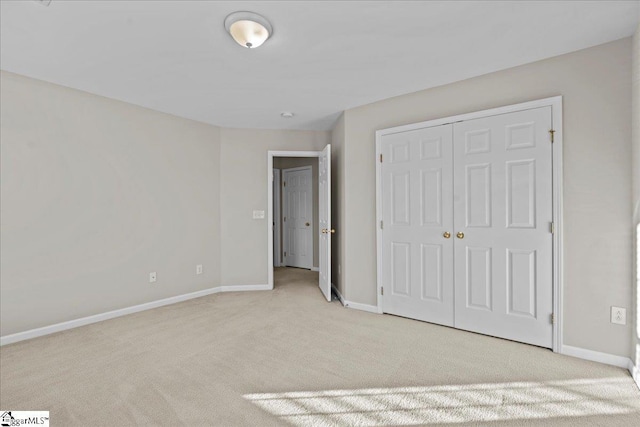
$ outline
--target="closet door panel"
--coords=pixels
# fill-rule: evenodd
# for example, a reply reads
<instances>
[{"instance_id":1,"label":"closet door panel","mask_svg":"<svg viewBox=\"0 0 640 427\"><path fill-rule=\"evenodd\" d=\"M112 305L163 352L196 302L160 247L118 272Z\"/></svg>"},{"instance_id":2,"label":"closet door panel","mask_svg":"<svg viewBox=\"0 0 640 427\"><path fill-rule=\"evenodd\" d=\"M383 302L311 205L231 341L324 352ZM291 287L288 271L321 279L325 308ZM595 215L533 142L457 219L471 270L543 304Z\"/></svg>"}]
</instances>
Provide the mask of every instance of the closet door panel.
<instances>
[{"instance_id":1,"label":"closet door panel","mask_svg":"<svg viewBox=\"0 0 640 427\"><path fill-rule=\"evenodd\" d=\"M455 289L455 327L550 348L552 344L552 236L550 229L552 218L552 150L549 134L551 127L551 106L533 109L453 124L454 168Z\"/></svg>"},{"instance_id":2,"label":"closet door panel","mask_svg":"<svg viewBox=\"0 0 640 427\"><path fill-rule=\"evenodd\" d=\"M453 240L444 236L444 232L452 233L453 219L453 202L452 125L447 125L393 134L384 136L381 145L384 160L381 167L383 203L383 285L384 291L383 312L450 326L453 325Z\"/></svg>"}]
</instances>

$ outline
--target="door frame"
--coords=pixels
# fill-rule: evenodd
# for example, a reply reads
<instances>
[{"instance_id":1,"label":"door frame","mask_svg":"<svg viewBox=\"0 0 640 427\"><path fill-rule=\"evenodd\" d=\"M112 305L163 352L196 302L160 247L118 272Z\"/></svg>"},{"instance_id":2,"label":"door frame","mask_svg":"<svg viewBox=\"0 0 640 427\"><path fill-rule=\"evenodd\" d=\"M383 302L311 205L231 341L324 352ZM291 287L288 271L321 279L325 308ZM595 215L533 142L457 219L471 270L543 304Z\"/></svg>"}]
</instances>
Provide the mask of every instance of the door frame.
<instances>
[{"instance_id":1,"label":"door frame","mask_svg":"<svg viewBox=\"0 0 640 427\"><path fill-rule=\"evenodd\" d=\"M562 96L557 96L474 112L431 120L378 130L375 135L376 147L376 240L377 262L377 307L378 313L382 313L382 230L380 226L382 219L382 192L381 149L382 137L386 135L425 128L439 126L464 121L537 108L550 106L552 111L552 129L554 130L552 148L552 198L554 231L552 236L553 268L552 284L553 288L553 311L554 315L553 330L552 351L559 353L563 353L563 222L563 158Z\"/></svg>"},{"instance_id":2,"label":"door frame","mask_svg":"<svg viewBox=\"0 0 640 427\"><path fill-rule=\"evenodd\" d=\"M322 151L275 151L269 150L267 153L267 225L266 229L267 235L267 252L268 256L267 265L268 270L267 274L268 280L268 286L271 291L274 287L274 270L273 261L274 257L273 248L273 205L274 201L273 192L273 181L274 177L273 170L273 161L274 157L319 157L322 155Z\"/></svg>"},{"instance_id":3,"label":"door frame","mask_svg":"<svg viewBox=\"0 0 640 427\"><path fill-rule=\"evenodd\" d=\"M281 169L273 168L273 187L274 191L273 196L273 220L272 220L274 239L274 259L273 266L278 267L282 266L282 260L281 223L279 219L281 218Z\"/></svg>"},{"instance_id":4,"label":"door frame","mask_svg":"<svg viewBox=\"0 0 640 427\"><path fill-rule=\"evenodd\" d=\"M282 175L282 182L284 182L284 176L285 172L308 171L311 178L309 182L311 193L313 195L313 177L312 166L303 166L299 167L281 169ZM314 252L313 225L312 227L312 238L309 242L309 246L311 250L309 252L311 257L309 270L313 271L314 257ZM281 251L285 250L287 239L286 240L287 232L287 227L285 226L282 231L283 241ZM281 190L282 198L282 202L285 207L286 205L286 191ZM282 213L281 211L279 219L282 224ZM311 207L313 211L313 197L312 195L312 202ZM286 263L281 262L281 266L286 266ZM284 261L284 258L281 258L281 261Z\"/></svg>"}]
</instances>

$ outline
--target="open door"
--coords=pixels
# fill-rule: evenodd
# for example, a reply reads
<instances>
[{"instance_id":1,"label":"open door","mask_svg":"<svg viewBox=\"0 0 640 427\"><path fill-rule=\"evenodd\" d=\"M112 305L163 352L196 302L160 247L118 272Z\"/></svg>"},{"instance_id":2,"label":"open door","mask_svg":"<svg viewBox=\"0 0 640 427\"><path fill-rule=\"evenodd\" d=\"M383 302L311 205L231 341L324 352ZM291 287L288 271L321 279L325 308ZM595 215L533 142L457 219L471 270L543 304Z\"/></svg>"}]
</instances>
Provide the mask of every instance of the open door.
<instances>
[{"instance_id":1,"label":"open door","mask_svg":"<svg viewBox=\"0 0 640 427\"><path fill-rule=\"evenodd\" d=\"M331 228L331 148L330 144L324 148L318 162L319 200L319 228L320 232L319 247L319 286L327 301L331 301L331 235L336 231Z\"/></svg>"}]
</instances>

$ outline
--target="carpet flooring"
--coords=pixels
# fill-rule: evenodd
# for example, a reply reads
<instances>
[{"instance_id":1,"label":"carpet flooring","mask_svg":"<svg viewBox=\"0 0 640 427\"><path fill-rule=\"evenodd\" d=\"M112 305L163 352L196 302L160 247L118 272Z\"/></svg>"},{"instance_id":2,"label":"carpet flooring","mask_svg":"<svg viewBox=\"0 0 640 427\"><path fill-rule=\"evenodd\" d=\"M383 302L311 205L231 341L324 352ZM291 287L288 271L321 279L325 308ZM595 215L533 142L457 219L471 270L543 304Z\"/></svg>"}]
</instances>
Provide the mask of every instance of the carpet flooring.
<instances>
[{"instance_id":1,"label":"carpet flooring","mask_svg":"<svg viewBox=\"0 0 640 427\"><path fill-rule=\"evenodd\" d=\"M4 410L50 410L51 426L174 425L205 426L266 425L522 425L629 426L640 425L640 393L626 370L556 354L544 349L393 316L372 314L342 307L339 302L325 302L317 286L317 272L277 268L275 290L216 294L6 346L0 347L0 407Z\"/></svg>"}]
</instances>

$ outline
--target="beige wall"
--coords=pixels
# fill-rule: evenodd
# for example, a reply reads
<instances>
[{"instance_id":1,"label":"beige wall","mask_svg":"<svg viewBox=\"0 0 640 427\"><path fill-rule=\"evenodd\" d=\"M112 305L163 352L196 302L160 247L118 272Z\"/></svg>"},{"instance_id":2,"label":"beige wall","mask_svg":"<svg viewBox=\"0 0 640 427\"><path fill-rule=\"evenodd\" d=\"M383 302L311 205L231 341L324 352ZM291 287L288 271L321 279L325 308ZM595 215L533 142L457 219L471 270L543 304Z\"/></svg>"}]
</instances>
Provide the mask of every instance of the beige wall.
<instances>
[{"instance_id":1,"label":"beige wall","mask_svg":"<svg viewBox=\"0 0 640 427\"><path fill-rule=\"evenodd\" d=\"M317 268L319 264L319 230L318 226L319 216L319 197L318 174L318 158L292 157L276 157L273 161L273 167L277 169L284 169L297 168L307 166L311 166L312 180L312 235L313 257L313 267ZM280 229L283 232L284 226L280 217L281 224ZM281 253L283 250L284 245L281 245ZM281 196L281 203L284 201ZM285 211L281 208L281 213ZM280 182L284 182L283 178ZM281 235L281 243L283 241Z\"/></svg>"},{"instance_id":2,"label":"beige wall","mask_svg":"<svg viewBox=\"0 0 640 427\"><path fill-rule=\"evenodd\" d=\"M5 72L0 73L1 222L0 275L0 334L4 335L216 286L220 283L219 186L220 149L218 128ZM149 284L147 274L157 271L157 283ZM204 264L204 275L195 275L196 264Z\"/></svg>"},{"instance_id":3,"label":"beige wall","mask_svg":"<svg viewBox=\"0 0 640 427\"><path fill-rule=\"evenodd\" d=\"M633 188L632 195L633 217L632 226L635 228L640 222L640 24L633 37L632 46L632 139L633 153L632 157L633 165ZM631 322L631 357L635 364L636 368L640 369L640 314L636 311L640 305L640 262L637 262L634 270L633 287L632 314L629 318ZM634 259L640 260L636 252ZM633 246L637 248L637 243Z\"/></svg>"},{"instance_id":4,"label":"beige wall","mask_svg":"<svg viewBox=\"0 0 640 427\"><path fill-rule=\"evenodd\" d=\"M275 150L320 151L330 142L330 133L319 131L287 131L230 129L222 128L221 133L221 156L223 160L221 166L221 245L222 249L221 262L221 285L246 285L267 284L268 280L267 240L268 226L266 219L256 220L252 219L252 210L267 210L267 151Z\"/></svg>"},{"instance_id":5,"label":"beige wall","mask_svg":"<svg viewBox=\"0 0 640 427\"><path fill-rule=\"evenodd\" d=\"M626 39L444 86L393 98L345 111L344 179L345 191L340 202L344 204L345 216L342 225L345 251L341 254L341 263L349 268L341 273L345 299L365 304L376 305L375 142L374 132L379 129L559 95L564 96L564 257L565 267L564 342L568 345L624 356L630 355L629 340L630 326L613 325L609 322L610 306L617 305L631 309L631 207L629 195L631 191L631 95L631 39Z\"/></svg>"},{"instance_id":6,"label":"beige wall","mask_svg":"<svg viewBox=\"0 0 640 427\"><path fill-rule=\"evenodd\" d=\"M331 214L332 228L337 231L331 236L332 256L332 283L343 296L344 294L343 281L342 279L346 266L342 263L344 251L344 231L343 227L344 221L345 206L344 187L344 169L345 165L344 152L345 133L344 120L344 114L342 114L337 121L331 134L332 151L331 188L332 199Z\"/></svg>"},{"instance_id":7,"label":"beige wall","mask_svg":"<svg viewBox=\"0 0 640 427\"><path fill-rule=\"evenodd\" d=\"M1 336L222 285L267 284L267 220L252 220L252 211L267 209L267 150L321 150L330 140L330 132L222 129L2 71L1 76L1 188L0 317ZM148 273L157 272L157 283L148 284ZM196 264L204 265L204 275L195 275Z\"/></svg>"}]
</instances>

